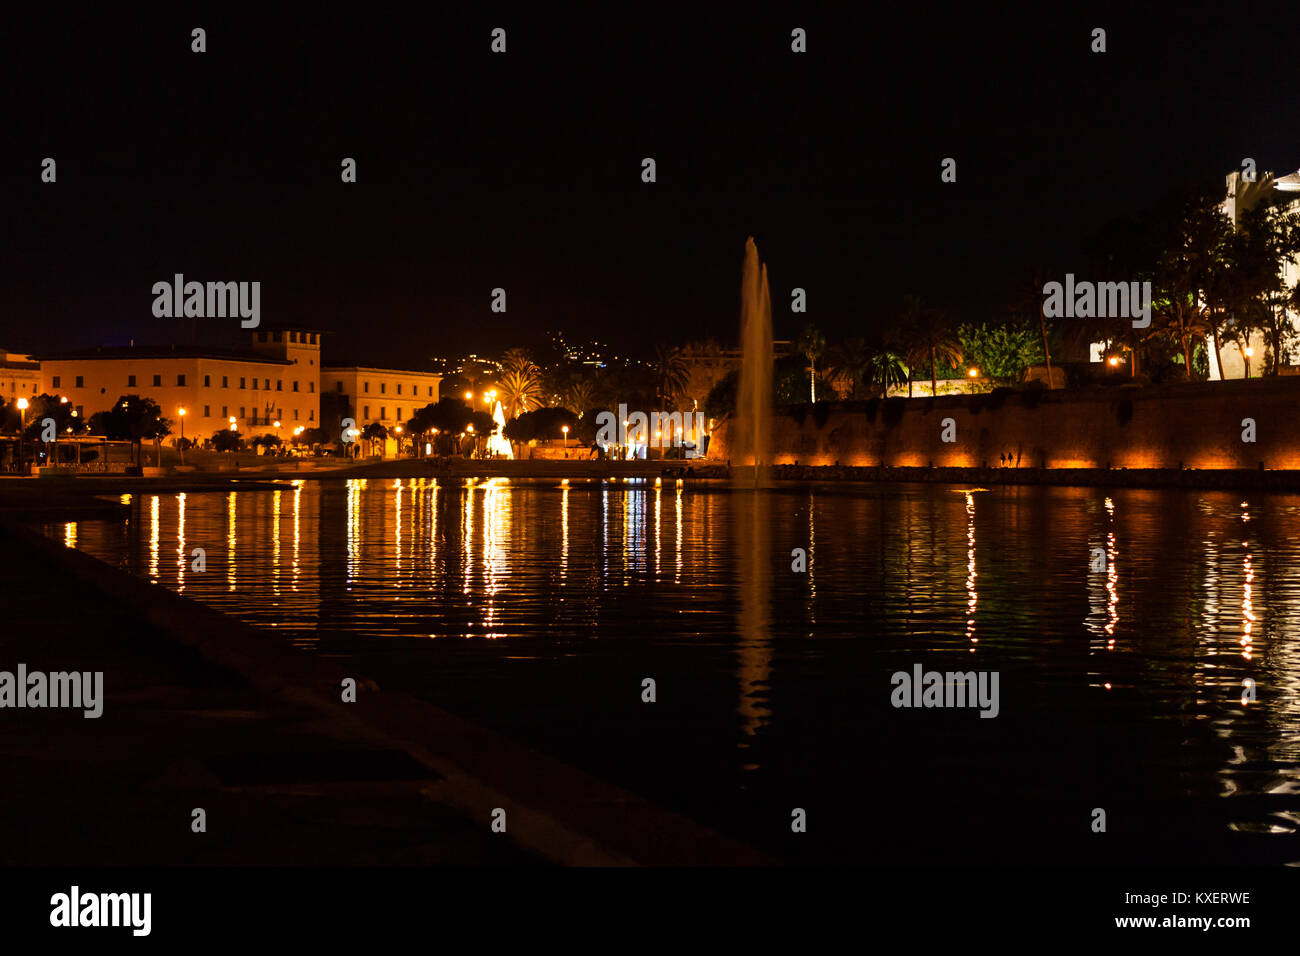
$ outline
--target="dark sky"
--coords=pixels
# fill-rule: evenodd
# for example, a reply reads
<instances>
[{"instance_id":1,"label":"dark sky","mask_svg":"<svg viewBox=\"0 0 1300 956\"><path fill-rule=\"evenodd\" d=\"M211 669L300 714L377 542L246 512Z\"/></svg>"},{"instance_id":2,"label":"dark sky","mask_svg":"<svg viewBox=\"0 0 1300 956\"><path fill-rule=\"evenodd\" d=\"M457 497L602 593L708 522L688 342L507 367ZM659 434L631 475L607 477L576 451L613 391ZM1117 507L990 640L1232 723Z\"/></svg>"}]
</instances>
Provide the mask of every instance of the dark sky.
<instances>
[{"instance_id":1,"label":"dark sky","mask_svg":"<svg viewBox=\"0 0 1300 956\"><path fill-rule=\"evenodd\" d=\"M31 16L9 21L0 37L5 133L0 165L0 348L27 350L190 340L190 322L153 318L151 285L180 271L193 280L261 280L263 322L329 329L328 356L419 367L428 355L499 350L555 327L637 352L706 335L735 340L743 240L753 233L771 272L777 337L792 337L803 320L789 313L789 288L808 289L809 318L835 338L872 327L909 291L977 320L998 312L1009 283L1033 264L1057 273L1083 267L1078 242L1109 217L1136 211L1173 183L1237 169L1245 155L1282 174L1300 166L1295 18L1259 10L1136 16L1090 4L1076 13L991 13L913 3L890 7L790 5L722 16L694 6L609 5L568 13L555 4L446 13L435 3L428 22L388 20L357 7L334 19L235 19L220 13ZM199 320L202 340L227 344L242 336L230 320ZM342 156L358 159L358 184L338 181ZM57 159L58 184L39 183L41 157ZM507 28L508 53L489 53L491 27ZM809 53L790 53L790 29L808 29ZM489 312L490 289L507 289L508 315ZM208 29L208 53L190 53L191 27ZM1108 53L1089 52L1091 27L1107 28ZM940 183L940 159L958 159L958 183ZM658 183L640 182L640 160L657 159Z\"/></svg>"}]
</instances>

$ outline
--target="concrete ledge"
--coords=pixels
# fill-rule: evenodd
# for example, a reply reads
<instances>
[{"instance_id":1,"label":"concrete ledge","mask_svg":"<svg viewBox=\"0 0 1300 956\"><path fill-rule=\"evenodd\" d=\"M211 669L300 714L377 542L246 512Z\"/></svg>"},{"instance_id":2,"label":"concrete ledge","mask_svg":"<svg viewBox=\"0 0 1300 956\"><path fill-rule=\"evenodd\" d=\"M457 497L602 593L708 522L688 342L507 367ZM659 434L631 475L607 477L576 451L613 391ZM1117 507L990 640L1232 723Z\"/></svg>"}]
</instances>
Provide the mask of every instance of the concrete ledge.
<instances>
[{"instance_id":1,"label":"concrete ledge","mask_svg":"<svg viewBox=\"0 0 1300 956\"><path fill-rule=\"evenodd\" d=\"M10 523L6 529L24 545L59 563L74 578L128 606L171 639L197 649L206 660L240 675L265 694L318 710L344 736L402 750L444 778L432 796L488 828L494 807L506 809L508 838L554 862L569 865L759 865L773 862L754 850L632 794L406 694L376 687L357 672L322 660L277 638L60 544L26 527ZM346 677L357 679L358 702L345 705L341 700L341 681Z\"/></svg>"}]
</instances>

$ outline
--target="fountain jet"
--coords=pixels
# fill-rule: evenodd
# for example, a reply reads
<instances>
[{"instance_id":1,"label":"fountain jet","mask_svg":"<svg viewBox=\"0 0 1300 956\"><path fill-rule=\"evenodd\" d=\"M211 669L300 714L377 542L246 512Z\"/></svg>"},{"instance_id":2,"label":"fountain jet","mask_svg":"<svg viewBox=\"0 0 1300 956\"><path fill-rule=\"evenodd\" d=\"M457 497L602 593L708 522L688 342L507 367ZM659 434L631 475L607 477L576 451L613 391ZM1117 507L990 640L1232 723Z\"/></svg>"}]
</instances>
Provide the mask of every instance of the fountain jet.
<instances>
[{"instance_id":1,"label":"fountain jet","mask_svg":"<svg viewBox=\"0 0 1300 956\"><path fill-rule=\"evenodd\" d=\"M733 473L736 486L767 487L771 460L770 443L773 367L773 342L770 295L766 267L760 260L754 239L750 236L746 242L741 294L741 332L742 362L732 434L734 435Z\"/></svg>"}]
</instances>

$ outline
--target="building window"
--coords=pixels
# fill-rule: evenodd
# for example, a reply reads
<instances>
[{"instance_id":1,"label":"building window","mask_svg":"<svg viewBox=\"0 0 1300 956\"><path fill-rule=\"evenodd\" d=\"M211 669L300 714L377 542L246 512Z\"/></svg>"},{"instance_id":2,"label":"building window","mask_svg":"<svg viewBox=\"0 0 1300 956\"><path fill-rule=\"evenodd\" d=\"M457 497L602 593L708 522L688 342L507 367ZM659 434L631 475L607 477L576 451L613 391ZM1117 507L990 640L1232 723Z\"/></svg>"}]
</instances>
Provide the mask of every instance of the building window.
<instances>
[{"instance_id":1,"label":"building window","mask_svg":"<svg viewBox=\"0 0 1300 956\"><path fill-rule=\"evenodd\" d=\"M432 398L432 386L428 386L428 396Z\"/></svg>"},{"instance_id":2,"label":"building window","mask_svg":"<svg viewBox=\"0 0 1300 956\"><path fill-rule=\"evenodd\" d=\"M277 380L276 387L276 391L282 391L283 380Z\"/></svg>"},{"instance_id":3,"label":"building window","mask_svg":"<svg viewBox=\"0 0 1300 956\"><path fill-rule=\"evenodd\" d=\"M314 421L314 410L309 410L309 421Z\"/></svg>"},{"instance_id":4,"label":"building window","mask_svg":"<svg viewBox=\"0 0 1300 956\"><path fill-rule=\"evenodd\" d=\"M386 420L387 417L386 412L386 407L381 407L380 412L380 420Z\"/></svg>"},{"instance_id":5,"label":"building window","mask_svg":"<svg viewBox=\"0 0 1300 956\"><path fill-rule=\"evenodd\" d=\"M78 405L76 408L76 412L78 417L84 417L84 406Z\"/></svg>"},{"instance_id":6,"label":"building window","mask_svg":"<svg viewBox=\"0 0 1300 956\"><path fill-rule=\"evenodd\" d=\"M84 387L84 376L75 376L75 387L80 388Z\"/></svg>"},{"instance_id":7,"label":"building window","mask_svg":"<svg viewBox=\"0 0 1300 956\"><path fill-rule=\"evenodd\" d=\"M128 375L128 387L136 387L136 375Z\"/></svg>"},{"instance_id":8,"label":"building window","mask_svg":"<svg viewBox=\"0 0 1300 956\"><path fill-rule=\"evenodd\" d=\"M273 334L273 341L278 343L283 341L282 331L275 331Z\"/></svg>"},{"instance_id":9,"label":"building window","mask_svg":"<svg viewBox=\"0 0 1300 956\"><path fill-rule=\"evenodd\" d=\"M221 388L228 388L228 376L222 376L222 383Z\"/></svg>"},{"instance_id":10,"label":"building window","mask_svg":"<svg viewBox=\"0 0 1300 956\"><path fill-rule=\"evenodd\" d=\"M203 414L204 418L210 418L211 416L210 406L205 404Z\"/></svg>"},{"instance_id":11,"label":"building window","mask_svg":"<svg viewBox=\"0 0 1300 956\"><path fill-rule=\"evenodd\" d=\"M336 392L341 393L343 392L343 388L344 386L342 381L338 381L336 384Z\"/></svg>"},{"instance_id":12,"label":"building window","mask_svg":"<svg viewBox=\"0 0 1300 956\"><path fill-rule=\"evenodd\" d=\"M153 386L157 387L161 387L161 375L153 375Z\"/></svg>"},{"instance_id":13,"label":"building window","mask_svg":"<svg viewBox=\"0 0 1300 956\"><path fill-rule=\"evenodd\" d=\"M294 419L295 421L299 420L299 411L296 407L294 410Z\"/></svg>"},{"instance_id":14,"label":"building window","mask_svg":"<svg viewBox=\"0 0 1300 956\"><path fill-rule=\"evenodd\" d=\"M246 378L241 377L239 387L241 389L246 389Z\"/></svg>"},{"instance_id":15,"label":"building window","mask_svg":"<svg viewBox=\"0 0 1300 956\"><path fill-rule=\"evenodd\" d=\"M210 387L210 376L205 374L204 379L204 387Z\"/></svg>"},{"instance_id":16,"label":"building window","mask_svg":"<svg viewBox=\"0 0 1300 956\"><path fill-rule=\"evenodd\" d=\"M308 385L309 389L309 393L315 393L315 382L309 382Z\"/></svg>"},{"instance_id":17,"label":"building window","mask_svg":"<svg viewBox=\"0 0 1300 956\"><path fill-rule=\"evenodd\" d=\"M370 410L369 406L363 406L363 420L368 420L370 417Z\"/></svg>"},{"instance_id":18,"label":"building window","mask_svg":"<svg viewBox=\"0 0 1300 956\"><path fill-rule=\"evenodd\" d=\"M178 374L176 384L179 387L186 385L186 376L183 374Z\"/></svg>"},{"instance_id":19,"label":"building window","mask_svg":"<svg viewBox=\"0 0 1300 956\"><path fill-rule=\"evenodd\" d=\"M397 420L400 422L403 416L401 406L397 410Z\"/></svg>"},{"instance_id":20,"label":"building window","mask_svg":"<svg viewBox=\"0 0 1300 956\"><path fill-rule=\"evenodd\" d=\"M276 419L279 420L283 419L284 417L282 408L278 408L276 411Z\"/></svg>"},{"instance_id":21,"label":"building window","mask_svg":"<svg viewBox=\"0 0 1300 956\"><path fill-rule=\"evenodd\" d=\"M61 387L61 376L54 376L52 382L53 380L53 387L57 389L57 388Z\"/></svg>"},{"instance_id":22,"label":"building window","mask_svg":"<svg viewBox=\"0 0 1300 956\"><path fill-rule=\"evenodd\" d=\"M396 387L397 387L397 394L400 395L402 394L402 384L399 382Z\"/></svg>"},{"instance_id":23,"label":"building window","mask_svg":"<svg viewBox=\"0 0 1300 956\"><path fill-rule=\"evenodd\" d=\"M229 409L228 406L222 406L222 419L228 419L229 415L228 414ZM240 406L240 418L244 417L244 408Z\"/></svg>"},{"instance_id":24,"label":"building window","mask_svg":"<svg viewBox=\"0 0 1300 956\"><path fill-rule=\"evenodd\" d=\"M386 383L380 382L380 394L386 394Z\"/></svg>"},{"instance_id":25,"label":"building window","mask_svg":"<svg viewBox=\"0 0 1300 956\"><path fill-rule=\"evenodd\" d=\"M364 382L363 385L363 389L365 393L369 393L369 382Z\"/></svg>"},{"instance_id":26,"label":"building window","mask_svg":"<svg viewBox=\"0 0 1300 956\"><path fill-rule=\"evenodd\" d=\"M292 392L299 392L299 382L295 380L292 383Z\"/></svg>"},{"instance_id":27,"label":"building window","mask_svg":"<svg viewBox=\"0 0 1300 956\"><path fill-rule=\"evenodd\" d=\"M252 383L252 390L258 390L258 380L255 378L253 378Z\"/></svg>"},{"instance_id":28,"label":"building window","mask_svg":"<svg viewBox=\"0 0 1300 956\"><path fill-rule=\"evenodd\" d=\"M270 390L270 379L268 378L264 380L265 386L265 390Z\"/></svg>"},{"instance_id":29,"label":"building window","mask_svg":"<svg viewBox=\"0 0 1300 956\"><path fill-rule=\"evenodd\" d=\"M295 344L298 340L298 333L290 331L290 342Z\"/></svg>"}]
</instances>

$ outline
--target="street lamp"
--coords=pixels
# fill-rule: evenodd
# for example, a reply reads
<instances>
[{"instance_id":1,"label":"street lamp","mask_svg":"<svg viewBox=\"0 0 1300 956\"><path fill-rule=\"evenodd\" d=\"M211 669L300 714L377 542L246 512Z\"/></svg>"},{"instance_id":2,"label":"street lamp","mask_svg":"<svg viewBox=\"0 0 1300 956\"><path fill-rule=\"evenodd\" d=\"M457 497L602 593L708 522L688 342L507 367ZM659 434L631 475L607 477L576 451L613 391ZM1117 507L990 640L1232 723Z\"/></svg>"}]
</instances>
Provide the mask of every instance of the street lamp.
<instances>
[{"instance_id":1,"label":"street lamp","mask_svg":"<svg viewBox=\"0 0 1300 956\"><path fill-rule=\"evenodd\" d=\"M465 399L468 401L472 401L473 397L473 391L465 391Z\"/></svg>"},{"instance_id":2,"label":"street lamp","mask_svg":"<svg viewBox=\"0 0 1300 956\"><path fill-rule=\"evenodd\" d=\"M17 399L17 406L20 412L19 459L19 474L23 473L25 466L25 447L24 443L25 421L25 412L29 404L28 400L24 396Z\"/></svg>"},{"instance_id":3,"label":"street lamp","mask_svg":"<svg viewBox=\"0 0 1300 956\"><path fill-rule=\"evenodd\" d=\"M569 432L569 426L565 425L561 427L564 437L564 447L567 452L567 436Z\"/></svg>"},{"instance_id":4,"label":"street lamp","mask_svg":"<svg viewBox=\"0 0 1300 956\"><path fill-rule=\"evenodd\" d=\"M184 421L187 411L183 406L178 409L180 420L180 440L179 444L180 464L184 466L184 449L185 445L184 432Z\"/></svg>"}]
</instances>

